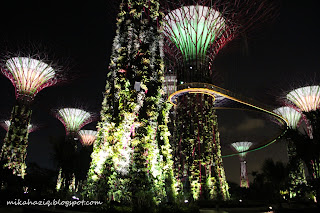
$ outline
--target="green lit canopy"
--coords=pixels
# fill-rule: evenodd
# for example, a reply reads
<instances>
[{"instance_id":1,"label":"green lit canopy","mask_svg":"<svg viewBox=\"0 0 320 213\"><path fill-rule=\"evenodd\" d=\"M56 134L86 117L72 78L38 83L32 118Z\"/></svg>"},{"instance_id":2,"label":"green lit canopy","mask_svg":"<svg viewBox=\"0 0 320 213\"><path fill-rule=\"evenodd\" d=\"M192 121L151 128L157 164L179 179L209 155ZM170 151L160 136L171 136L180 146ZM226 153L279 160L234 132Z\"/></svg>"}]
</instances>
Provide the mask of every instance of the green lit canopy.
<instances>
[{"instance_id":1,"label":"green lit canopy","mask_svg":"<svg viewBox=\"0 0 320 213\"><path fill-rule=\"evenodd\" d=\"M211 44L224 32L225 26L225 20L218 11L208 7L204 6L197 5L195 6L185 6L174 10L167 14L164 19L164 32L177 47L182 53L186 60L204 59L206 55L208 49Z\"/></svg>"},{"instance_id":2,"label":"green lit canopy","mask_svg":"<svg viewBox=\"0 0 320 213\"><path fill-rule=\"evenodd\" d=\"M248 150L249 150L249 148L254 144L251 142L234 142L236 143L232 143L231 145L236 151L240 153L240 155L239 153L240 157L244 157L246 154L247 153L242 153L240 152L244 152Z\"/></svg>"}]
</instances>

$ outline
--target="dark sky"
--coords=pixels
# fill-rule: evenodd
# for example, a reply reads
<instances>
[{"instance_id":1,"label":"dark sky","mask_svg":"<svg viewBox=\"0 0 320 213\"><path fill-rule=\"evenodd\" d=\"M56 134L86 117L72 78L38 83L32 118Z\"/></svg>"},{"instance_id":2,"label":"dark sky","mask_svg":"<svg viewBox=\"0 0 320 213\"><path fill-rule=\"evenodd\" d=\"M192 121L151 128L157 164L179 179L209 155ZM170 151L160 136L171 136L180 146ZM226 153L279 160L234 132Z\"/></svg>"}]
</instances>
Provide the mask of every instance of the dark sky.
<instances>
[{"instance_id":1,"label":"dark sky","mask_svg":"<svg viewBox=\"0 0 320 213\"><path fill-rule=\"evenodd\" d=\"M1 6L0 18L1 22L0 41L1 55L18 45L23 46L26 42L40 44L49 48L49 55L60 63L64 70L73 74L73 80L68 83L44 89L36 97L33 107L33 113L32 122L43 124L42 128L35 132L30 134L27 161L37 163L43 167L54 168L52 157L52 147L49 141L49 137L64 135L64 128L60 121L49 114L51 109L67 105L71 106L75 102L83 104L89 110L99 114L105 83L105 78L108 65L114 31L111 24L110 7L106 1L99 0L83 3L73 1L48 1L44 6L43 1L9 1ZM271 23L261 26L259 31L247 35L248 46L246 46L243 38L233 41L220 52L215 61L215 68L225 79L220 86L251 98L256 99L267 104L274 104L273 98L281 94L282 90L288 90L293 85L313 79L320 66L319 17L315 0L298 1L294 0L283 0L279 17ZM238 134L243 133L239 139L255 140L260 141L275 133L276 126L264 117L250 112L244 112L218 111L219 121L219 129L229 135L221 136L227 140L236 138ZM249 172L259 169L265 158L286 161L286 151L285 144L278 142L264 149L248 154L247 164ZM9 80L0 74L0 119L7 119L15 102L14 88ZM227 179L238 183L240 165L237 157L224 158L224 162ZM92 123L83 129L94 129L96 123ZM0 138L5 138L5 130L1 129ZM223 153L230 153L229 149L224 146ZM251 132L248 137L244 132ZM268 129L273 132L269 134ZM229 131L234 130L234 134Z\"/></svg>"}]
</instances>

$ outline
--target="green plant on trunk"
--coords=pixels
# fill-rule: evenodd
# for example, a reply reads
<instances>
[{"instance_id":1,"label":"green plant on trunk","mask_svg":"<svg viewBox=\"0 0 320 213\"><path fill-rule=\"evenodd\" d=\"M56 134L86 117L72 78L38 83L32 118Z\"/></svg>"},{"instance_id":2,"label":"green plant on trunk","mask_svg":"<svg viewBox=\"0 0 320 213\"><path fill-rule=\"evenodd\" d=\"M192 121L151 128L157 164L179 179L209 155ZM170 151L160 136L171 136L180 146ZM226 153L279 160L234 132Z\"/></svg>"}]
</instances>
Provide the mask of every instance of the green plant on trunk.
<instances>
[{"instance_id":1,"label":"green plant on trunk","mask_svg":"<svg viewBox=\"0 0 320 213\"><path fill-rule=\"evenodd\" d=\"M162 38L158 26L163 16L159 11L159 2L154 0L146 1L139 0L135 1L126 0L121 3L117 21L117 30L114 40L106 87L101 113L101 120L98 124L98 132L91 156L92 160L85 189L85 194L94 199L98 198L108 202L113 201L132 204L136 211L151 210L168 196L174 197L174 192L171 193L173 180L170 168L171 160L166 121L167 106L164 104L162 87L164 66L162 58Z\"/></svg>"},{"instance_id":2,"label":"green plant on trunk","mask_svg":"<svg viewBox=\"0 0 320 213\"><path fill-rule=\"evenodd\" d=\"M1 152L1 159L4 163L4 167L9 168L14 174L23 178L26 174L26 165L25 161L27 153L28 139L28 129L30 122L32 111L28 103L27 104L21 101L17 101L17 104L13 108L11 115L10 125L5 138L4 141Z\"/></svg>"}]
</instances>

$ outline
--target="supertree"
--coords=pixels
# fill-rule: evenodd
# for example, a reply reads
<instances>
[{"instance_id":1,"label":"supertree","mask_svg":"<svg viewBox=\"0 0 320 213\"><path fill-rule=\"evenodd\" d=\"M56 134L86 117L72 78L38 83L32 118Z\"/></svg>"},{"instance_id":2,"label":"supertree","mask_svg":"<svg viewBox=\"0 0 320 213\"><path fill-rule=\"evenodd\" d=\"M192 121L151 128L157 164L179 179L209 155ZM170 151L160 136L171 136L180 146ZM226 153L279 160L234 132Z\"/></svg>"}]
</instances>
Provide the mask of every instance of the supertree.
<instances>
[{"instance_id":1,"label":"supertree","mask_svg":"<svg viewBox=\"0 0 320 213\"><path fill-rule=\"evenodd\" d=\"M299 88L293 90L287 94L286 98L288 99L304 112L317 111L315 110L319 109L320 103L320 87L318 86L308 86Z\"/></svg>"},{"instance_id":2,"label":"supertree","mask_svg":"<svg viewBox=\"0 0 320 213\"><path fill-rule=\"evenodd\" d=\"M249 187L249 181L247 173L246 158L247 153L246 151L251 147L253 143L251 142L234 142L236 143L232 143L231 146L235 151L239 153L240 163L240 187L250 188Z\"/></svg>"},{"instance_id":3,"label":"supertree","mask_svg":"<svg viewBox=\"0 0 320 213\"><path fill-rule=\"evenodd\" d=\"M89 123L93 121L94 117L95 116L91 113L81 109L75 108L62 108L58 110L57 110L55 115L63 124L65 128L66 134L67 135L75 136L82 127Z\"/></svg>"},{"instance_id":4,"label":"supertree","mask_svg":"<svg viewBox=\"0 0 320 213\"><path fill-rule=\"evenodd\" d=\"M302 161L297 154L296 146L292 140L288 140L287 148L288 154L289 164L288 162L289 168L290 188L289 193L289 197L291 198L295 197L297 193L299 193L298 187L302 184L306 184L306 178L304 170L304 166ZM297 128L301 120L301 116L302 116L301 112L300 112L293 108L288 106L283 106L285 107L280 107L274 110L274 112L280 115L288 121L288 125L289 131L297 131Z\"/></svg>"},{"instance_id":5,"label":"supertree","mask_svg":"<svg viewBox=\"0 0 320 213\"><path fill-rule=\"evenodd\" d=\"M61 159L58 177L56 189L58 190L66 190L68 189L73 192L76 188L75 165L77 144L75 140L80 129L87 124L93 121L95 117L94 114L78 108L62 108L55 111L55 115L63 124L65 128L66 134L65 145L66 159Z\"/></svg>"},{"instance_id":6,"label":"supertree","mask_svg":"<svg viewBox=\"0 0 320 213\"><path fill-rule=\"evenodd\" d=\"M96 137L97 131L91 130L80 130L78 133L78 134L80 137L80 142L81 142L83 146L89 146L93 144L96 139Z\"/></svg>"},{"instance_id":7,"label":"supertree","mask_svg":"<svg viewBox=\"0 0 320 213\"><path fill-rule=\"evenodd\" d=\"M304 170L304 166L302 160L297 156L297 152L296 147L293 141L288 139L287 150L289 162L289 168L290 168L289 172L290 184L289 197L291 198L295 197L297 193L300 193L295 189L297 189L299 185L304 184L306 183L306 179ZM300 112L293 108L288 106L283 106L285 107L280 107L274 110L274 112L280 115L288 121L288 125L289 131L297 131L298 126L301 120L302 115L301 112Z\"/></svg>"},{"instance_id":8,"label":"supertree","mask_svg":"<svg viewBox=\"0 0 320 213\"><path fill-rule=\"evenodd\" d=\"M108 202L114 201L131 203L136 211L145 211L163 201L166 196L173 200L174 195L171 151L168 139L168 131L166 125L169 105L162 97L162 89L164 68L162 48L163 44L159 26L161 25L163 15L159 10L159 2L151 0L139 0L135 1L123 0L120 4L116 27L116 35L113 41L113 46L109 69L107 76L106 88L101 113L101 120L98 125L97 139L93 146L92 161L88 176L86 194L90 197Z\"/></svg>"},{"instance_id":9,"label":"supertree","mask_svg":"<svg viewBox=\"0 0 320 213\"><path fill-rule=\"evenodd\" d=\"M30 121L32 112L31 107L32 102L38 92L45 88L56 84L60 78L58 70L53 68L53 63L47 63L40 59L36 59L31 56L25 57L14 57L10 58L4 62L1 71L12 83L15 87L16 101L17 99L16 105L14 106L11 114L10 125L5 138L0 157L4 162L4 166L12 170L13 174L24 178L26 167L25 161L26 155L26 150L28 143L28 128Z\"/></svg>"},{"instance_id":10,"label":"supertree","mask_svg":"<svg viewBox=\"0 0 320 213\"><path fill-rule=\"evenodd\" d=\"M287 101L286 103L291 106L296 108L301 111L306 123L308 130L308 135L305 134L303 135L297 131L292 131L288 137L295 143L296 147L296 151L299 156L305 163L307 167L309 173L312 179L311 184L314 188L316 193L316 198L320 197L320 151L320 133L319 124L320 115L319 117L320 90L320 86L316 85L312 86L307 86L295 89L290 92L286 95Z\"/></svg>"},{"instance_id":11,"label":"supertree","mask_svg":"<svg viewBox=\"0 0 320 213\"><path fill-rule=\"evenodd\" d=\"M167 67L165 75L169 77L167 85L176 85L177 91L168 96L176 104L175 117L175 131L172 143L175 148L175 174L179 181L179 186L186 195L190 193L195 200L200 198L222 200L229 200L228 188L221 156L218 127L214 107L219 102L227 96L216 91L217 87L210 85L213 81L215 74L213 70L213 62L219 51L239 34L251 29L257 22L265 20L274 14L274 5L268 1L258 1L220 0L216 1L196 0L187 1L183 0L174 1L162 0L162 10L165 14L163 27L165 62ZM210 150L206 155L204 150ZM176 82L169 82L169 79Z\"/></svg>"}]
</instances>

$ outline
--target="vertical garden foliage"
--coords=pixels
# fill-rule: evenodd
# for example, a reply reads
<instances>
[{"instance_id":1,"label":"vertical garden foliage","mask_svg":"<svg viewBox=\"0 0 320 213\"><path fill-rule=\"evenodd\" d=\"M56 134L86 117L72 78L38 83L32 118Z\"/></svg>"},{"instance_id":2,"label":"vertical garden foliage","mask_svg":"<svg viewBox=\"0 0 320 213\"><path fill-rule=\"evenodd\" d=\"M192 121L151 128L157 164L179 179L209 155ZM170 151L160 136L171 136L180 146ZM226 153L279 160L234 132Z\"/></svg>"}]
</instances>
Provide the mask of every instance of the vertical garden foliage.
<instances>
[{"instance_id":1,"label":"vertical garden foliage","mask_svg":"<svg viewBox=\"0 0 320 213\"><path fill-rule=\"evenodd\" d=\"M171 104L166 101L162 101L162 102L159 106L160 113L158 117L158 127L157 136L158 144L160 152L160 155L163 156L161 167L163 168L163 178L164 176L166 194L169 202L175 202L177 194L176 187L176 180L174 176L172 151L169 140L170 134L168 126L169 116L169 112L172 106Z\"/></svg>"},{"instance_id":2,"label":"vertical garden foliage","mask_svg":"<svg viewBox=\"0 0 320 213\"><path fill-rule=\"evenodd\" d=\"M138 210L151 208L161 202L167 194L166 189L172 184L170 168L170 147L168 143L168 135L166 127L166 116L162 113L167 113L168 110L162 99L162 88L164 63L162 59L161 44L161 38L158 26L163 16L159 11L159 2L152 0L148 1L142 0L126 0L121 3L117 21L117 29L113 45L111 60L107 77L106 89L101 112L101 120L98 125L98 134L91 157L92 161L88 174L87 185L85 190L88 197L108 201L129 202Z\"/></svg>"},{"instance_id":3,"label":"vertical garden foliage","mask_svg":"<svg viewBox=\"0 0 320 213\"><path fill-rule=\"evenodd\" d=\"M194 199L192 200L204 199L225 200L229 198L227 185L221 156L219 134L218 130L217 117L213 108L214 104L214 100L212 97L201 94L190 94L180 97L176 112L174 139L175 147L174 152L175 162L174 167L175 175L178 179L180 194L185 199Z\"/></svg>"},{"instance_id":4,"label":"vertical garden foliage","mask_svg":"<svg viewBox=\"0 0 320 213\"><path fill-rule=\"evenodd\" d=\"M28 139L28 125L29 127L32 111L28 103L24 103L23 101L18 101L16 105L13 108L11 115L10 125L5 138L4 141L1 152L1 159L4 163L4 167L11 169L14 174L18 176L24 177L26 173L26 165L25 161L27 153Z\"/></svg>"}]
</instances>

